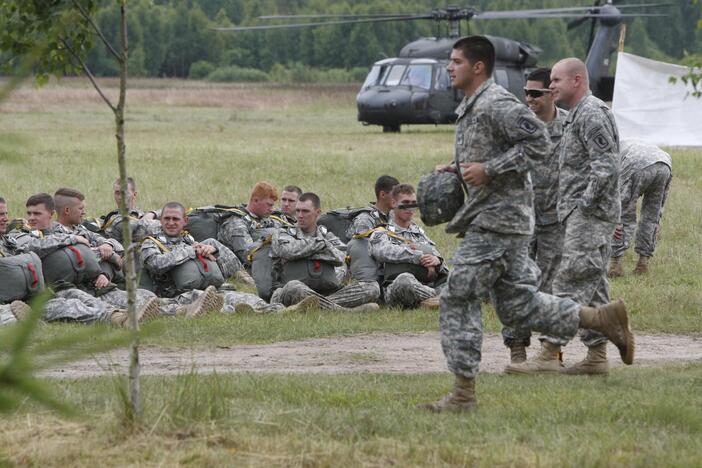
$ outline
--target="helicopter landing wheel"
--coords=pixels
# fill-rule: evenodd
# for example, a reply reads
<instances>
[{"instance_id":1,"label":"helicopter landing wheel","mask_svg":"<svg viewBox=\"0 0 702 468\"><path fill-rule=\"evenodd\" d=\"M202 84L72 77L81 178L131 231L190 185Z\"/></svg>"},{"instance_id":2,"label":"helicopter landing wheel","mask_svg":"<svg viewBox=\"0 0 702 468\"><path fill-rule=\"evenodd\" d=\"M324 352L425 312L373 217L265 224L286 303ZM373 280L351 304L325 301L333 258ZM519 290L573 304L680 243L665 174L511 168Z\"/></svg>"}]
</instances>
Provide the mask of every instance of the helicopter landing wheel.
<instances>
[{"instance_id":1,"label":"helicopter landing wheel","mask_svg":"<svg viewBox=\"0 0 702 468\"><path fill-rule=\"evenodd\" d=\"M398 124L394 125L383 125L383 133L400 133L401 131L401 126Z\"/></svg>"}]
</instances>

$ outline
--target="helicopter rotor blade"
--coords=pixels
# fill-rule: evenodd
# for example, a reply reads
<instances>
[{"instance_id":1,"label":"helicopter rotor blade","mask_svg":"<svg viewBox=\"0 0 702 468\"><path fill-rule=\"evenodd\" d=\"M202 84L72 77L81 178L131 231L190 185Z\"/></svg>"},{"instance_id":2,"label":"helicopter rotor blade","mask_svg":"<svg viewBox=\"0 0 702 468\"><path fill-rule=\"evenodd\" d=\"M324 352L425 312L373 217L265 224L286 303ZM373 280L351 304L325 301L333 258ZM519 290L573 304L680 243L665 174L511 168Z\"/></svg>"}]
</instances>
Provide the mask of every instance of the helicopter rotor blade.
<instances>
[{"instance_id":1,"label":"helicopter rotor blade","mask_svg":"<svg viewBox=\"0 0 702 468\"><path fill-rule=\"evenodd\" d=\"M363 18L376 18L395 17L418 16L422 14L400 13L392 14L390 13L382 14L317 14L289 15L274 15L258 16L257 19L266 20L275 20L298 19L330 18L344 18L348 19Z\"/></svg>"},{"instance_id":2,"label":"helicopter rotor blade","mask_svg":"<svg viewBox=\"0 0 702 468\"><path fill-rule=\"evenodd\" d=\"M403 16L391 17L345 20L318 22L300 23L269 25L230 27L222 27L212 28L213 30L222 32L229 31L244 31L261 30L284 29L298 29L308 27L314 27L330 25L356 24L361 23L374 23L394 21L405 20L433 19L431 15L413 15L411 16Z\"/></svg>"},{"instance_id":3,"label":"helicopter rotor blade","mask_svg":"<svg viewBox=\"0 0 702 468\"><path fill-rule=\"evenodd\" d=\"M617 14L605 13L607 14L593 13L586 13L582 14L570 13L559 13L539 14L535 15L533 14L504 16L500 15L498 16L491 14L494 12L488 12L484 13L479 13L474 16L475 19L538 19L561 18L599 18L604 19L609 18L632 17L647 17L670 16L666 14L650 13L631 14L625 13Z\"/></svg>"},{"instance_id":4,"label":"helicopter rotor blade","mask_svg":"<svg viewBox=\"0 0 702 468\"><path fill-rule=\"evenodd\" d=\"M591 13L595 10L603 8L605 5L586 5L588 6L553 8L516 10L496 11L488 11L477 14L481 16L485 14L509 15L517 13L543 15L562 13L574 13L576 12ZM618 9L638 7L642 8L649 7L653 7L676 6L672 3L651 3L647 4L638 4L612 5Z\"/></svg>"}]
</instances>

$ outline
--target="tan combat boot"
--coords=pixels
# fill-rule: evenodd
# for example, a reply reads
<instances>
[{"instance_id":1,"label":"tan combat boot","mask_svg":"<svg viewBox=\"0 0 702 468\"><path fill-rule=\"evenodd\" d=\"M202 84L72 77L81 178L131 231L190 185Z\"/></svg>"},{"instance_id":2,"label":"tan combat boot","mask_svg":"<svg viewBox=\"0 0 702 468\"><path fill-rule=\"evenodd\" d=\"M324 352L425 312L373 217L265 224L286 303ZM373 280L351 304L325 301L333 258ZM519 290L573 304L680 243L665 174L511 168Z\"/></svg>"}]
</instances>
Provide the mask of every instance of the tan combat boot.
<instances>
[{"instance_id":1,"label":"tan combat boot","mask_svg":"<svg viewBox=\"0 0 702 468\"><path fill-rule=\"evenodd\" d=\"M371 302L347 309L348 311L353 312L371 312L376 311L380 309L380 307L377 303Z\"/></svg>"},{"instance_id":2,"label":"tan combat boot","mask_svg":"<svg viewBox=\"0 0 702 468\"><path fill-rule=\"evenodd\" d=\"M293 312L301 313L305 313L312 310L319 308L319 298L315 296L307 296L297 303L293 305L287 307L280 312L284 313Z\"/></svg>"},{"instance_id":3,"label":"tan combat boot","mask_svg":"<svg viewBox=\"0 0 702 468\"><path fill-rule=\"evenodd\" d=\"M184 315L189 318L197 318L203 316L212 311L220 312L224 304L224 300L223 296L219 294L214 286L209 286L204 291L193 303L178 308L175 315Z\"/></svg>"},{"instance_id":4,"label":"tan combat boot","mask_svg":"<svg viewBox=\"0 0 702 468\"><path fill-rule=\"evenodd\" d=\"M562 372L563 368L562 364L559 358L560 354L560 347L545 340L541 342L541 348L540 353L530 359L525 361L520 364L510 364L505 368L505 372L509 374L539 374L558 373Z\"/></svg>"},{"instance_id":5,"label":"tan combat boot","mask_svg":"<svg viewBox=\"0 0 702 468\"><path fill-rule=\"evenodd\" d=\"M637 263L633 271L633 274L638 275L648 274L648 267L649 257L643 256L639 256L638 262Z\"/></svg>"},{"instance_id":6,"label":"tan combat boot","mask_svg":"<svg viewBox=\"0 0 702 468\"><path fill-rule=\"evenodd\" d=\"M456 374L453 389L447 395L435 402L418 405L418 408L437 413L446 412L470 412L476 409L477 403L475 398L474 379L470 379Z\"/></svg>"},{"instance_id":7,"label":"tan combat boot","mask_svg":"<svg viewBox=\"0 0 702 468\"><path fill-rule=\"evenodd\" d=\"M247 271L243 269L239 269L235 274L234 277L235 281L238 281L252 287L256 287L256 285L255 281Z\"/></svg>"},{"instance_id":8,"label":"tan combat boot","mask_svg":"<svg viewBox=\"0 0 702 468\"><path fill-rule=\"evenodd\" d=\"M31 312L31 307L27 304L21 301L13 301L10 305L10 309L17 321L23 321L28 317Z\"/></svg>"},{"instance_id":9,"label":"tan combat boot","mask_svg":"<svg viewBox=\"0 0 702 468\"><path fill-rule=\"evenodd\" d=\"M434 296L430 298L420 302L420 306L423 307L435 310L440 308L440 297L438 296Z\"/></svg>"},{"instance_id":10,"label":"tan combat boot","mask_svg":"<svg viewBox=\"0 0 702 468\"><path fill-rule=\"evenodd\" d=\"M516 341L509 347L510 351L510 364L517 364L524 363L527 359L526 347L525 343L520 341Z\"/></svg>"},{"instance_id":11,"label":"tan combat boot","mask_svg":"<svg viewBox=\"0 0 702 468\"><path fill-rule=\"evenodd\" d=\"M160 316L160 300L154 296L141 306L137 311L137 320L139 324L143 324ZM129 318L128 311L124 309L116 309L111 316L111 322L113 325L125 328L129 326Z\"/></svg>"},{"instance_id":12,"label":"tan combat boot","mask_svg":"<svg viewBox=\"0 0 702 468\"><path fill-rule=\"evenodd\" d=\"M564 370L563 373L570 375L603 375L608 374L609 368L606 351L606 343L602 343L588 348L587 356L583 360Z\"/></svg>"},{"instance_id":13,"label":"tan combat boot","mask_svg":"<svg viewBox=\"0 0 702 468\"><path fill-rule=\"evenodd\" d=\"M235 312L238 314L255 314L256 310L250 305L246 303L237 303L235 306Z\"/></svg>"},{"instance_id":14,"label":"tan combat boot","mask_svg":"<svg viewBox=\"0 0 702 468\"><path fill-rule=\"evenodd\" d=\"M124 309L117 309L112 312L110 320L113 325L119 327L126 327L128 322L128 311Z\"/></svg>"},{"instance_id":15,"label":"tan combat boot","mask_svg":"<svg viewBox=\"0 0 702 468\"><path fill-rule=\"evenodd\" d=\"M620 300L619 301L595 308L582 306L580 310L580 327L595 330L604 334L619 350L622 361L628 365L633 364L635 348L634 336L630 328L627 311L624 302Z\"/></svg>"},{"instance_id":16,"label":"tan combat boot","mask_svg":"<svg viewBox=\"0 0 702 468\"><path fill-rule=\"evenodd\" d=\"M608 277L612 278L616 277L620 277L624 276L624 273L622 263L623 255L618 257L611 257L609 266Z\"/></svg>"}]
</instances>

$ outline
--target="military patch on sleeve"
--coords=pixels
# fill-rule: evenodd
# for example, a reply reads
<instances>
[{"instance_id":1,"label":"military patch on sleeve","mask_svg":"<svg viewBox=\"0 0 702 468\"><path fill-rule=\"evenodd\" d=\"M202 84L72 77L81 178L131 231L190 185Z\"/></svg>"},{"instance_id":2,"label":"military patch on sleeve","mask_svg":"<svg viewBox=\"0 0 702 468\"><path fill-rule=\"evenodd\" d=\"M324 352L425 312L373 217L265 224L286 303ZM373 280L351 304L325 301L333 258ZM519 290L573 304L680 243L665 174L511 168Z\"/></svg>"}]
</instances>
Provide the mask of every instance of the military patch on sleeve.
<instances>
[{"instance_id":1,"label":"military patch on sleeve","mask_svg":"<svg viewBox=\"0 0 702 468\"><path fill-rule=\"evenodd\" d=\"M596 128L587 135L587 139L594 145L594 147L601 151L607 151L611 148L612 144L610 138L607 137L605 130L601 127Z\"/></svg>"},{"instance_id":2,"label":"military patch on sleeve","mask_svg":"<svg viewBox=\"0 0 702 468\"><path fill-rule=\"evenodd\" d=\"M525 132L529 134L535 133L538 128L537 124L527 117L521 116L517 122L518 127Z\"/></svg>"}]
</instances>

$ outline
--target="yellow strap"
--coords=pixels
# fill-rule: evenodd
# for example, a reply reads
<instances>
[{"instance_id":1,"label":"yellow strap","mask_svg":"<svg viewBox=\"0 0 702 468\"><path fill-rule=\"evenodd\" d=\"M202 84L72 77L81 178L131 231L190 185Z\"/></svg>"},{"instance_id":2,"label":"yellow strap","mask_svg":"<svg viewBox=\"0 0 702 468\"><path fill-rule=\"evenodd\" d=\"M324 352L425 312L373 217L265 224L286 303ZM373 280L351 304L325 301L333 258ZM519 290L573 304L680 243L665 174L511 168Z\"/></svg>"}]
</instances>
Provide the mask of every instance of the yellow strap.
<instances>
[{"instance_id":1,"label":"yellow strap","mask_svg":"<svg viewBox=\"0 0 702 468\"><path fill-rule=\"evenodd\" d=\"M279 217L275 215L270 215L270 218L279 222L286 226L292 226L292 224L290 222L283 218Z\"/></svg>"},{"instance_id":2,"label":"yellow strap","mask_svg":"<svg viewBox=\"0 0 702 468\"><path fill-rule=\"evenodd\" d=\"M151 236L147 236L146 239L149 239L153 241L159 248L163 253L167 253L171 251L160 241L156 238Z\"/></svg>"},{"instance_id":3,"label":"yellow strap","mask_svg":"<svg viewBox=\"0 0 702 468\"><path fill-rule=\"evenodd\" d=\"M96 222L99 228L103 231L104 231L110 227L115 221L115 219L120 215L119 213L109 218L107 222L103 225L101 227L99 221L95 218L93 218ZM130 215L127 218L133 221L138 221L138 218Z\"/></svg>"},{"instance_id":4,"label":"yellow strap","mask_svg":"<svg viewBox=\"0 0 702 468\"><path fill-rule=\"evenodd\" d=\"M253 258L255 254L266 246L271 244L272 242L272 235L269 235L263 240L261 244L257 246L250 251L247 256L247 260L250 264L251 263L253 262Z\"/></svg>"},{"instance_id":5,"label":"yellow strap","mask_svg":"<svg viewBox=\"0 0 702 468\"><path fill-rule=\"evenodd\" d=\"M351 237L354 239L361 239L370 237L374 232L384 232L390 237L394 238L403 242L407 244L411 244L414 243L393 232L383 227L378 227L366 231L361 233L356 234Z\"/></svg>"}]
</instances>

